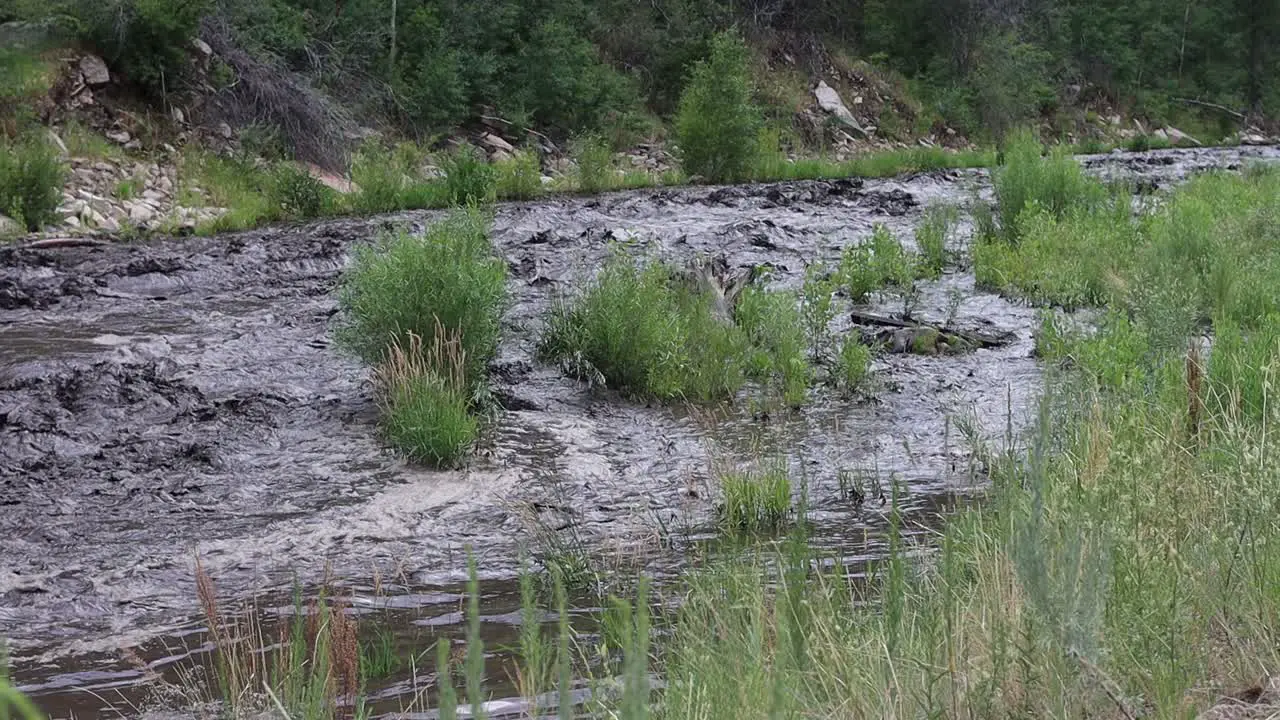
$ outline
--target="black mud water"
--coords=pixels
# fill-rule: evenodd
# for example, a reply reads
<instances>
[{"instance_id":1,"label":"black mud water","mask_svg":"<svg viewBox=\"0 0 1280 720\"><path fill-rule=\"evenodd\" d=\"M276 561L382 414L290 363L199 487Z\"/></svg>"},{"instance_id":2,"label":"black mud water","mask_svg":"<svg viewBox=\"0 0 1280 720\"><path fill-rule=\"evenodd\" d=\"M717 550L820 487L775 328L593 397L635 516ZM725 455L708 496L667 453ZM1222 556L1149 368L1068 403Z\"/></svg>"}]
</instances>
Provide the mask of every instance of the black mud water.
<instances>
[{"instance_id":1,"label":"black mud water","mask_svg":"<svg viewBox=\"0 0 1280 720\"><path fill-rule=\"evenodd\" d=\"M670 189L500 206L493 241L510 265L513 303L492 377L505 410L479 456L464 471L436 472L405 465L378 443L367 371L330 347L334 287L352 247L393 226L423 227L430 213L332 221L218 237L82 248L0 249L0 637L10 642L16 681L55 713L116 716L101 698L144 679L139 662L165 668L200 645L192 569L198 556L228 599L283 591L294 577L316 581L327 568L357 596L373 576L386 577L412 626L447 627L456 616L466 548L475 550L486 585L486 627L513 632L511 586L520 550L539 532L567 527L600 553L632 557L653 573L673 572L681 556L654 539L704 537L715 500L708 487L710 459L786 455L804 479L819 544L871 556L884 511L842 500L837 477L845 469L894 479L908 490L908 507L925 523L971 486L966 446L956 428L961 419L993 437L1024 426L1042 382L1032 353L1035 310L974 290L972 274L956 273L923 285L918 317L1014 334L1008 345L945 357L885 355L876 364L884 385L873 402L816 390L803 413L760 419L747 406L702 412L634 404L586 387L533 360L533 347L550 300L589 276L615 241L630 241L677 261L708 253L723 254L733 266L768 263L781 283L797 287L808 261L832 260L882 222L906 239L925 206L990 197L986 172L932 172L886 181L801 182L741 187ZM1280 158L1271 147L1122 154L1084 158L1091 171L1162 187L1203 169Z\"/></svg>"}]
</instances>

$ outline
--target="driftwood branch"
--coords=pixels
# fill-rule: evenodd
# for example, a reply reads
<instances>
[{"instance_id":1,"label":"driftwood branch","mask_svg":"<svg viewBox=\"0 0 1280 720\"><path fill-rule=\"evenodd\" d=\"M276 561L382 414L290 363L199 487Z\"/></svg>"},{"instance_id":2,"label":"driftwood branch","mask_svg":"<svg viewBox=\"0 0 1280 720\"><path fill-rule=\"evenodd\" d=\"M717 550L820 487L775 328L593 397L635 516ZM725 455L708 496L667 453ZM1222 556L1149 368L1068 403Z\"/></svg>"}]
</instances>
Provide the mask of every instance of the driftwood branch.
<instances>
[{"instance_id":1,"label":"driftwood branch","mask_svg":"<svg viewBox=\"0 0 1280 720\"><path fill-rule=\"evenodd\" d=\"M1246 117L1244 113L1240 112L1219 104L1187 98L1173 98L1174 101L1218 110L1227 114L1239 120L1243 121Z\"/></svg>"},{"instance_id":2,"label":"driftwood branch","mask_svg":"<svg viewBox=\"0 0 1280 720\"><path fill-rule=\"evenodd\" d=\"M959 329L955 327L903 320L855 310L850 314L854 324L910 331L925 331L935 333L942 338L947 339L953 338L972 348L990 348L1004 346L1013 340L1014 334L1006 331L992 332Z\"/></svg>"},{"instance_id":3,"label":"driftwood branch","mask_svg":"<svg viewBox=\"0 0 1280 720\"><path fill-rule=\"evenodd\" d=\"M62 237L58 238L48 238L33 241L17 246L18 249L51 249L77 247L96 247L109 245L109 242L90 238L70 237Z\"/></svg>"}]
</instances>

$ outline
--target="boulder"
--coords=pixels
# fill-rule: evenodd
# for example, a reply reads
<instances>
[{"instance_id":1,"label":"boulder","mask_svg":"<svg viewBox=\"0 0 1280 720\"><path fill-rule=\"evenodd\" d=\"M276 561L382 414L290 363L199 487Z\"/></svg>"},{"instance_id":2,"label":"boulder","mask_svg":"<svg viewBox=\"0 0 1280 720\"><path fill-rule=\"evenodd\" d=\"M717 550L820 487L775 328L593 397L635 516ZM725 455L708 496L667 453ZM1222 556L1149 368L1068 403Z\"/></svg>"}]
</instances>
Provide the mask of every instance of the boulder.
<instances>
[{"instance_id":1,"label":"boulder","mask_svg":"<svg viewBox=\"0 0 1280 720\"><path fill-rule=\"evenodd\" d=\"M112 130L105 133L106 138L119 145L126 145L132 140L132 136L127 131L121 130Z\"/></svg>"},{"instance_id":2,"label":"boulder","mask_svg":"<svg viewBox=\"0 0 1280 720\"><path fill-rule=\"evenodd\" d=\"M0 237L16 235L22 234L25 230L18 222L0 213Z\"/></svg>"},{"instance_id":3,"label":"boulder","mask_svg":"<svg viewBox=\"0 0 1280 720\"><path fill-rule=\"evenodd\" d=\"M198 38L197 38L192 41L193 47L201 54L205 56L209 56L213 54L213 50L209 44Z\"/></svg>"},{"instance_id":4,"label":"boulder","mask_svg":"<svg viewBox=\"0 0 1280 720\"><path fill-rule=\"evenodd\" d=\"M515 149L512 145L502 138L492 133L487 133L481 137L481 143L495 152L515 153Z\"/></svg>"},{"instance_id":5,"label":"boulder","mask_svg":"<svg viewBox=\"0 0 1280 720\"><path fill-rule=\"evenodd\" d=\"M100 86L110 83L110 74L106 64L101 58L95 55L86 55L79 61L79 70L86 84L93 86Z\"/></svg>"},{"instance_id":6,"label":"boulder","mask_svg":"<svg viewBox=\"0 0 1280 720\"><path fill-rule=\"evenodd\" d=\"M1202 143L1195 138L1173 127L1169 126L1163 129L1166 136L1173 144L1178 145L1190 144L1201 147Z\"/></svg>"},{"instance_id":7,"label":"boulder","mask_svg":"<svg viewBox=\"0 0 1280 720\"><path fill-rule=\"evenodd\" d=\"M155 210L143 203L136 203L129 209L129 220L136 225L143 226L155 218Z\"/></svg>"},{"instance_id":8,"label":"boulder","mask_svg":"<svg viewBox=\"0 0 1280 720\"><path fill-rule=\"evenodd\" d=\"M848 109L835 89L821 80L813 92L820 108L837 119L843 124L865 138L868 134Z\"/></svg>"}]
</instances>

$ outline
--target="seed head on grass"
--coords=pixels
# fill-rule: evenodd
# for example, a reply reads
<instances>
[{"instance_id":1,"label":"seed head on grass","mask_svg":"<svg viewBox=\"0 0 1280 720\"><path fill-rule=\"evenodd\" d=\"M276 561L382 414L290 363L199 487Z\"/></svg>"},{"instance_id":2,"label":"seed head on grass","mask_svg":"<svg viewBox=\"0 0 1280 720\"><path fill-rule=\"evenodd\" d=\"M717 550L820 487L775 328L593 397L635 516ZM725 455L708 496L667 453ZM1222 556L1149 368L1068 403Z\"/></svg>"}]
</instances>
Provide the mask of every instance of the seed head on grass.
<instances>
[{"instance_id":1,"label":"seed head on grass","mask_svg":"<svg viewBox=\"0 0 1280 720\"><path fill-rule=\"evenodd\" d=\"M437 466L453 465L465 455L478 433L478 421L470 412L470 393L465 375L466 356L457 333L446 330L438 323L430 346L424 347L422 337L409 333L403 344L398 340L388 349L386 358L376 371L376 381L382 413L382 429L389 443L411 459Z\"/></svg>"}]
</instances>

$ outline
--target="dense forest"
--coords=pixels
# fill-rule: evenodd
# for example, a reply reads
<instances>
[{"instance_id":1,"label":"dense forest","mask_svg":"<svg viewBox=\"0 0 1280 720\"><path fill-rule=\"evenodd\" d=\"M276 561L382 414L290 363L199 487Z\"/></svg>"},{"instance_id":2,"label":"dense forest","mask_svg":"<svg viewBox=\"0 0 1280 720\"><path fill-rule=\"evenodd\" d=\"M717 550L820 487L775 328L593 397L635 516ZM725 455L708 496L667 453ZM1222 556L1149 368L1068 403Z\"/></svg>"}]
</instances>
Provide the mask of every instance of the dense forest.
<instances>
[{"instance_id":1,"label":"dense forest","mask_svg":"<svg viewBox=\"0 0 1280 720\"><path fill-rule=\"evenodd\" d=\"M1188 107L1264 115L1280 110L1280 3L1271 0L585 0L56 0L0 2L0 20L40 21L89 43L140 86L159 94L181 87L188 48L196 36L233 48L269 68L293 71L361 118L379 118L420 137L447 131L488 112L561 137L590 130L625 139L672 115L692 63L706 56L711 38L720 30L736 27L768 65L770 52L815 46L865 60L904 79L930 116L972 135L998 136L1014 124L1093 102L1158 119ZM234 84L238 68L225 68L224 81Z\"/></svg>"}]
</instances>

